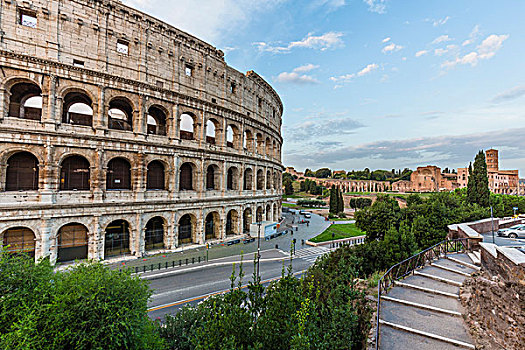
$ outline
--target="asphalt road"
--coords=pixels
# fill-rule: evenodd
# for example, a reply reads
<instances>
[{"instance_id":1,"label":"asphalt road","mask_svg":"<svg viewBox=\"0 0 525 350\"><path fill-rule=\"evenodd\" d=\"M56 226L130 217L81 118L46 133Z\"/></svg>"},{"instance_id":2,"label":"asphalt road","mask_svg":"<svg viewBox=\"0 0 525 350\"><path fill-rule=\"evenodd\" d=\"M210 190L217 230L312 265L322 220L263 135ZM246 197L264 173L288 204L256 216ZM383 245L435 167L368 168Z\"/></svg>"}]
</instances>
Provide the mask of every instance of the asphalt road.
<instances>
[{"instance_id":1,"label":"asphalt road","mask_svg":"<svg viewBox=\"0 0 525 350\"><path fill-rule=\"evenodd\" d=\"M495 231L494 234L494 240L493 242L493 237L491 232L487 233L482 233L483 238L483 242L488 243L494 243L499 246L516 247L525 247L525 238L515 238L517 239L503 237L499 237Z\"/></svg>"},{"instance_id":2,"label":"asphalt road","mask_svg":"<svg viewBox=\"0 0 525 350\"><path fill-rule=\"evenodd\" d=\"M230 279L233 269L233 264L225 263L218 266L204 266L185 272L171 275L165 271L149 275L148 278L156 278L150 281L150 287L154 292L149 304L149 317L153 319L163 318L167 314L174 314L185 305L193 305L212 295L224 292L230 289L231 283ZM260 265L260 275L264 286L272 281L281 277L283 266L286 270L290 263L290 259L286 254L281 252L281 258L264 258L264 253ZM294 258L292 262L293 274L300 274L310 266L323 251L318 248L310 248L302 251L301 258ZM245 287L252 279L254 269L253 256L245 259L243 264L244 276L241 284ZM239 272L238 262L235 266L237 277Z\"/></svg>"}]
</instances>

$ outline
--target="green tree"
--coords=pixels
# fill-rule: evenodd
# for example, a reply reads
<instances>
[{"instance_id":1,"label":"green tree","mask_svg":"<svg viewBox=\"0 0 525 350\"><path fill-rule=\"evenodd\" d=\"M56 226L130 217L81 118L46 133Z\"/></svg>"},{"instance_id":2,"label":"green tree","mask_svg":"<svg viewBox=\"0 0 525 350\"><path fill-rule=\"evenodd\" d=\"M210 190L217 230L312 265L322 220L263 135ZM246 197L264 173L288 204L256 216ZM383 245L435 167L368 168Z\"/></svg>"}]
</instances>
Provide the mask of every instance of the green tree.
<instances>
[{"instance_id":1,"label":"green tree","mask_svg":"<svg viewBox=\"0 0 525 350\"><path fill-rule=\"evenodd\" d=\"M285 195L293 195L294 191L293 185L291 180L289 179L285 179L283 182L284 187L284 191Z\"/></svg>"},{"instance_id":2,"label":"green tree","mask_svg":"<svg viewBox=\"0 0 525 350\"><path fill-rule=\"evenodd\" d=\"M356 226L367 234L367 240L383 239L384 235L392 226L397 228L401 217L400 212L401 211L397 201L389 196L380 194L377 198L373 205L355 213Z\"/></svg>"},{"instance_id":3,"label":"green tree","mask_svg":"<svg viewBox=\"0 0 525 350\"><path fill-rule=\"evenodd\" d=\"M344 213L344 198L341 190L338 187L338 204L337 213Z\"/></svg>"},{"instance_id":4,"label":"green tree","mask_svg":"<svg viewBox=\"0 0 525 350\"><path fill-rule=\"evenodd\" d=\"M473 175L472 163L469 163L468 171L467 188L467 201L470 203L476 203L477 199L476 192L476 186L474 174Z\"/></svg>"},{"instance_id":5,"label":"green tree","mask_svg":"<svg viewBox=\"0 0 525 350\"><path fill-rule=\"evenodd\" d=\"M311 170L310 169L306 169L304 175L306 177L315 177L315 173Z\"/></svg>"},{"instance_id":6,"label":"green tree","mask_svg":"<svg viewBox=\"0 0 525 350\"><path fill-rule=\"evenodd\" d=\"M488 177L486 161L484 152L481 149L476 156L472 168L469 165L469 175L467 187L467 199L469 203L473 204L477 204L483 207L489 207L490 191L488 185Z\"/></svg>"},{"instance_id":7,"label":"green tree","mask_svg":"<svg viewBox=\"0 0 525 350\"><path fill-rule=\"evenodd\" d=\"M337 199L338 201L335 185L332 185L331 190L330 188L329 207L329 212L333 214L337 214Z\"/></svg>"},{"instance_id":8,"label":"green tree","mask_svg":"<svg viewBox=\"0 0 525 350\"><path fill-rule=\"evenodd\" d=\"M328 168L322 168L315 171L315 177L318 178L330 178L332 174L332 171Z\"/></svg>"}]
</instances>

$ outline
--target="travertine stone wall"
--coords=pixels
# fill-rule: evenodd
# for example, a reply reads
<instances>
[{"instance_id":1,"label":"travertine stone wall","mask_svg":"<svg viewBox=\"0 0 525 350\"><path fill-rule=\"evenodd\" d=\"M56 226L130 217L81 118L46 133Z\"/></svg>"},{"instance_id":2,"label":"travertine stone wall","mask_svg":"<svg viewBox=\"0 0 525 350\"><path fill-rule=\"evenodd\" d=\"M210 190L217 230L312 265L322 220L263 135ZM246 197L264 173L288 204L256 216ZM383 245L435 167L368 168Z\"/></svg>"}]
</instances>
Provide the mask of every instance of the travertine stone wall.
<instances>
[{"instance_id":1,"label":"travertine stone wall","mask_svg":"<svg viewBox=\"0 0 525 350\"><path fill-rule=\"evenodd\" d=\"M242 234L246 218L255 223L257 208L263 208L264 219L277 220L281 213L281 129L283 105L275 90L252 70L244 74L226 65L222 51L180 30L117 1L105 0L41 0L25 1L3 0L0 10L0 242L5 231L15 227L30 228L35 234L36 258L49 255L56 260L58 232L63 225L77 222L88 229L88 257L104 259L105 228L114 220L125 220L130 226L130 252L138 256L144 255L144 228L151 218L161 216L164 221L165 250L178 247L178 221L185 214L191 214L196 224L192 237L194 243L205 243L204 224L207 213L217 213L218 240L224 239L227 213L233 210L236 234ZM6 191L6 171L9 157L23 151L31 152L38 160L38 191ZM41 89L42 103L40 120L23 119L12 115L10 105L14 86L19 83L29 83ZM63 160L72 155L80 155L90 162L90 190L60 191L60 171ZM92 125L77 125L63 122L64 98L73 91L91 99ZM107 162L117 157L125 158L131 165L131 190L106 190ZM111 129L108 116L109 106L117 98L127 101L131 109L131 131ZM146 190L147 165L154 160L161 161L165 169L166 187L162 190ZM148 132L147 111L153 106L164 112L166 135ZM179 191L180 165L190 162L194 169L194 191ZM194 140L181 139L181 115L190 113L194 122ZM217 166L218 187L213 190L205 189L206 169L211 163ZM214 144L206 141L206 123L212 119L217 123ZM252 190L243 190L245 169L252 169ZM235 168L235 189L227 189L226 179L229 168ZM256 174L261 169L264 175L264 189L256 189ZM22 13L35 18L36 24L21 23ZM227 144L227 130L230 125L234 129L233 144Z\"/></svg>"}]
</instances>

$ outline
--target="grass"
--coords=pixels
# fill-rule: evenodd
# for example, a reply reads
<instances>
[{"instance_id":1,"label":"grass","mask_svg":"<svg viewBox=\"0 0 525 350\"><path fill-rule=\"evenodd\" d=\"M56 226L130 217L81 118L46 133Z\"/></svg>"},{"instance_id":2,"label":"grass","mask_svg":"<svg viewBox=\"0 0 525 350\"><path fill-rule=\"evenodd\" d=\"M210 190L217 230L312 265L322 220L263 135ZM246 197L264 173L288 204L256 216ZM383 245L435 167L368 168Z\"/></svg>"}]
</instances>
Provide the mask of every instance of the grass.
<instances>
[{"instance_id":1,"label":"grass","mask_svg":"<svg viewBox=\"0 0 525 350\"><path fill-rule=\"evenodd\" d=\"M345 217L347 218L330 218L329 221L349 221L354 219L350 217Z\"/></svg>"},{"instance_id":2,"label":"grass","mask_svg":"<svg viewBox=\"0 0 525 350\"><path fill-rule=\"evenodd\" d=\"M291 203L282 203L283 208L284 207L293 208L298 208L298 205Z\"/></svg>"},{"instance_id":3,"label":"grass","mask_svg":"<svg viewBox=\"0 0 525 350\"><path fill-rule=\"evenodd\" d=\"M314 238L310 239L311 242L317 243L340 239L348 238L353 237L364 235L365 234L354 225L356 224L337 224L331 225L323 232ZM334 237L332 239L332 233L334 233Z\"/></svg>"}]
</instances>

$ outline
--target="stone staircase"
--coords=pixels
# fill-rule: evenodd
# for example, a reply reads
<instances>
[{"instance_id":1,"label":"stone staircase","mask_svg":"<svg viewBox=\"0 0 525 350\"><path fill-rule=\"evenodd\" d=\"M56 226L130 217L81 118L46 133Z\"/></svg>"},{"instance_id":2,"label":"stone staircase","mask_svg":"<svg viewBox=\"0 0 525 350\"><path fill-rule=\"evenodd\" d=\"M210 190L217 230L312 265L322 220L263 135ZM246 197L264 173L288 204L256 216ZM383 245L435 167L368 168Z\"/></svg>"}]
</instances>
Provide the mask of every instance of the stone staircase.
<instances>
[{"instance_id":1,"label":"stone staircase","mask_svg":"<svg viewBox=\"0 0 525 350\"><path fill-rule=\"evenodd\" d=\"M471 253L451 253L422 268L400 281L394 282L394 287L381 297L381 305L379 318L380 328L380 350L406 350L413 349L422 350L475 349L467 328L463 320L459 298L459 289L465 279L473 273L479 270L479 255Z\"/></svg>"}]
</instances>

